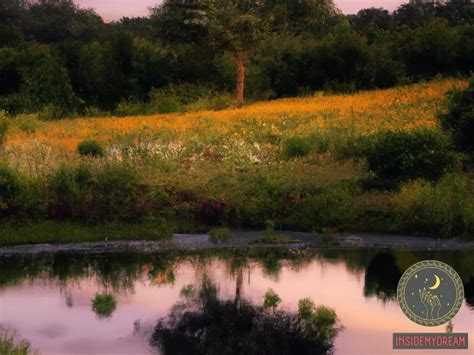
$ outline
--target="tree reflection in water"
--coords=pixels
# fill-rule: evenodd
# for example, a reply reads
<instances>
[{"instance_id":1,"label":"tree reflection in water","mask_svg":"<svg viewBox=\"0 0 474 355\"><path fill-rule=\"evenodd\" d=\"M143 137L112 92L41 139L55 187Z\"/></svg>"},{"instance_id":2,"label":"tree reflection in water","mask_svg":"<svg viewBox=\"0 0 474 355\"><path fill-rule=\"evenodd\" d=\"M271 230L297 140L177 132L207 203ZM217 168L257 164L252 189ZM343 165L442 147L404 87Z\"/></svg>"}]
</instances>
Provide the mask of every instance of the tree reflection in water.
<instances>
[{"instance_id":1,"label":"tree reflection in water","mask_svg":"<svg viewBox=\"0 0 474 355\"><path fill-rule=\"evenodd\" d=\"M469 307L474 309L474 277L470 277L469 281L465 284L465 296L466 302L469 306Z\"/></svg>"},{"instance_id":2,"label":"tree reflection in water","mask_svg":"<svg viewBox=\"0 0 474 355\"><path fill-rule=\"evenodd\" d=\"M402 274L402 273L398 266L395 257L390 253L386 252L376 254L370 262L367 267L365 275L364 294L366 297L371 296L375 296L384 301L390 300L395 298L398 283Z\"/></svg>"},{"instance_id":3,"label":"tree reflection in water","mask_svg":"<svg viewBox=\"0 0 474 355\"><path fill-rule=\"evenodd\" d=\"M175 279L175 269L184 263L190 265L195 272L200 285L203 280L203 276L214 273L215 262L221 262L226 266L228 278L235 280L236 302L237 306L245 284L249 282L252 270L255 265L262 270L264 277L277 281L283 264L296 269L304 268L319 259L323 260L321 267L328 263L344 262L348 271L356 275L365 275L364 295L368 297L373 296L385 301L394 299L399 278L402 272L415 262L427 259L435 259L448 263L458 272L464 282L466 303L474 309L474 259L470 252L441 251L437 252L414 252L403 250L382 253L372 250L331 250L315 251L309 250L292 253L283 249L257 249L244 251L234 250L219 250L193 253L189 252L171 252L151 254L130 253L98 254L74 254L70 253L0 256L0 289L8 288L27 280L39 280L59 286L68 307L74 307L73 290L83 278L91 278L100 286L101 292L124 295L133 293L137 280L148 280L152 286L174 285Z\"/></svg>"},{"instance_id":4,"label":"tree reflection in water","mask_svg":"<svg viewBox=\"0 0 474 355\"><path fill-rule=\"evenodd\" d=\"M311 301L304 300L304 312L300 310L298 314L290 313L280 309L266 309L261 306L256 306L244 299L234 300L220 300L218 296L218 289L209 279L205 279L200 288L189 286L183 288L180 301L173 307L169 315L158 322L150 340L150 344L165 354L326 354L331 350L334 338L337 333L335 312L324 307L315 308Z\"/></svg>"}]
</instances>

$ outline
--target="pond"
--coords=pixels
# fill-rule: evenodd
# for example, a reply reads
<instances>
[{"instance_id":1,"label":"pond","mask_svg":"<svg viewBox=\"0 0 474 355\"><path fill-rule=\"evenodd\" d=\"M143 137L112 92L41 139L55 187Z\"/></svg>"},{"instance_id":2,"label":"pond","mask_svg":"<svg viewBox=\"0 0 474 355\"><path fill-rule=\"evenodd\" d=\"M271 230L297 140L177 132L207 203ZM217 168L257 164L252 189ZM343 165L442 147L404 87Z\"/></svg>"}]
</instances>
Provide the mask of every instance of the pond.
<instances>
[{"instance_id":1,"label":"pond","mask_svg":"<svg viewBox=\"0 0 474 355\"><path fill-rule=\"evenodd\" d=\"M453 320L454 332L469 332L469 348L473 349L474 327L474 258L467 252L428 252L347 250L303 251L263 250L248 251L226 251L148 254L44 254L32 256L0 257L0 324L15 330L19 336L26 339L43 354L150 354L158 351L152 344L153 333L159 319L165 317L180 301L186 291L193 287L199 289L206 280L214 285L219 299L226 300L241 299L260 306L266 291L272 288L283 300L279 307L290 312L296 311L299 299L309 297L318 305L324 305L335 310L342 328L335 339L333 349L335 354L392 354L392 332L446 332L446 325L432 328L425 328L410 321L401 311L396 300L396 286L402 272L414 263L424 259L436 259L449 263L460 275L465 285L465 299L461 309ZM101 311L95 302L97 294L109 295L113 302Z\"/></svg>"}]
</instances>

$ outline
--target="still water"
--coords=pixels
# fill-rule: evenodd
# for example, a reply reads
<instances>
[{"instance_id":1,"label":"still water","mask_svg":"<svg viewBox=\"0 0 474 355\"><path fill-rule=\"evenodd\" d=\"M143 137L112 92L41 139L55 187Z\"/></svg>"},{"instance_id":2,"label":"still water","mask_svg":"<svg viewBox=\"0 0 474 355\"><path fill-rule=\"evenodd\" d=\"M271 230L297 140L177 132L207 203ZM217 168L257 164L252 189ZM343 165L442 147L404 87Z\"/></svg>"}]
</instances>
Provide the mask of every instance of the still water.
<instances>
[{"instance_id":1,"label":"still water","mask_svg":"<svg viewBox=\"0 0 474 355\"><path fill-rule=\"evenodd\" d=\"M470 252L417 253L413 252L337 251L314 252L303 255L280 251L260 251L250 253L225 251L211 254L164 254L146 255L136 254L74 255L70 254L0 257L0 324L16 331L18 335L30 341L33 347L43 354L146 354L158 352L150 344L150 338L159 319L166 316L182 296L182 290L191 285L198 288L204 279L213 281L218 290L219 298L232 300L238 297L255 304L261 304L263 294L271 287L282 299L281 307L291 312L296 310L299 298L310 297L314 302L334 309L343 328L335 339L333 351L337 354L365 354L413 353L410 351L391 351L392 332L446 332L446 326L427 328L414 324L402 313L395 299L398 279L411 264L424 259L435 259L447 262L459 273L464 283L466 296L461 309L453 320L454 332L469 332L469 350L448 353L469 354L474 347L474 258ZM116 300L116 308L109 317L100 316L92 309L92 301L98 293L113 294ZM417 354L430 352L417 351Z\"/></svg>"}]
</instances>

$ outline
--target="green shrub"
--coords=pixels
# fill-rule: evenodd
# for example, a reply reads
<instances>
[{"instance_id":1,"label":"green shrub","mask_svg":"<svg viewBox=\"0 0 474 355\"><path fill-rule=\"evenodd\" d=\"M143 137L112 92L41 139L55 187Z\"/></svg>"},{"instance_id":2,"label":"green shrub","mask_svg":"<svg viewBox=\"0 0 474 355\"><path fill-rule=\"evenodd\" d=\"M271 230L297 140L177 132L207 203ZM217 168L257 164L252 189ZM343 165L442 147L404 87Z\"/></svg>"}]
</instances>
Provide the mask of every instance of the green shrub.
<instances>
[{"instance_id":1,"label":"green shrub","mask_svg":"<svg viewBox=\"0 0 474 355\"><path fill-rule=\"evenodd\" d=\"M92 308L99 318L106 318L110 317L115 310L117 305L117 302L114 296L109 294L97 294L92 301Z\"/></svg>"},{"instance_id":2,"label":"green shrub","mask_svg":"<svg viewBox=\"0 0 474 355\"><path fill-rule=\"evenodd\" d=\"M216 229L211 229L208 234L209 236L209 241L214 244L223 243L225 243L233 239L233 235L232 231L226 228L214 228Z\"/></svg>"},{"instance_id":3,"label":"green shrub","mask_svg":"<svg viewBox=\"0 0 474 355\"><path fill-rule=\"evenodd\" d=\"M97 157L101 157L105 154L104 153L102 146L97 142L93 140L85 140L78 144L77 148L77 152L82 156Z\"/></svg>"},{"instance_id":4,"label":"green shrub","mask_svg":"<svg viewBox=\"0 0 474 355\"><path fill-rule=\"evenodd\" d=\"M462 235L474 235L474 211L472 203L474 199L474 187L469 179L453 174L449 174L436 183L431 183L424 180L419 180L403 185L399 193L394 196L392 201L396 220L396 231L446 237Z\"/></svg>"},{"instance_id":5,"label":"green shrub","mask_svg":"<svg viewBox=\"0 0 474 355\"><path fill-rule=\"evenodd\" d=\"M389 181L400 181L421 178L425 178L431 180L435 180L439 178L446 172L452 169L455 161L455 156L452 150L452 145L448 137L439 131L424 129L419 129L411 132L395 131L397 132L382 132L373 137L365 149L364 152L368 164L368 168L380 179L385 179Z\"/></svg>"},{"instance_id":6,"label":"green shrub","mask_svg":"<svg viewBox=\"0 0 474 355\"><path fill-rule=\"evenodd\" d=\"M178 97L172 93L168 92L163 89L153 89L149 94L149 101L150 109L152 112L163 113L168 113L175 112L183 110L183 106Z\"/></svg>"},{"instance_id":7,"label":"green shrub","mask_svg":"<svg viewBox=\"0 0 474 355\"><path fill-rule=\"evenodd\" d=\"M266 237L270 238L274 236L274 232L275 224L273 220L266 220L265 223L265 237Z\"/></svg>"},{"instance_id":8,"label":"green shrub","mask_svg":"<svg viewBox=\"0 0 474 355\"><path fill-rule=\"evenodd\" d=\"M149 100L148 109L150 113L154 112L163 113L186 111L215 110L221 110L232 106L235 103L233 97L228 94L222 93L221 94L211 87L207 86L192 84L185 84L173 85L157 89L152 89L149 94Z\"/></svg>"},{"instance_id":9,"label":"green shrub","mask_svg":"<svg viewBox=\"0 0 474 355\"><path fill-rule=\"evenodd\" d=\"M60 219L69 218L79 219L88 223L109 222L116 221L137 223L148 211L138 206L139 199L143 195L141 190L139 177L135 171L127 165L113 163L104 165L92 170L84 164L74 168L64 165L48 177L49 213L51 217Z\"/></svg>"},{"instance_id":10,"label":"green shrub","mask_svg":"<svg viewBox=\"0 0 474 355\"><path fill-rule=\"evenodd\" d=\"M84 109L84 112L85 116L90 117L104 117L112 115L109 113L111 112L101 110L100 108L93 106L89 106Z\"/></svg>"},{"instance_id":11,"label":"green shrub","mask_svg":"<svg viewBox=\"0 0 474 355\"><path fill-rule=\"evenodd\" d=\"M445 129L452 133L454 142L457 148L462 151L469 153L474 159L474 79L472 79L468 88L463 91L455 92L452 96L449 103L449 109L447 114L441 116L441 120Z\"/></svg>"},{"instance_id":12,"label":"green shrub","mask_svg":"<svg viewBox=\"0 0 474 355\"><path fill-rule=\"evenodd\" d=\"M210 110L217 111L226 109L233 106L235 103L235 99L231 95L227 94L216 94L216 96L199 98L198 100L187 105L186 106L186 111L195 112L195 111Z\"/></svg>"},{"instance_id":13,"label":"green shrub","mask_svg":"<svg viewBox=\"0 0 474 355\"><path fill-rule=\"evenodd\" d=\"M309 338L324 342L325 339L332 339L337 335L338 329L336 328L337 318L335 311L327 307L321 305L321 306L316 307L313 301L309 298L305 298L298 301L298 316Z\"/></svg>"},{"instance_id":14,"label":"green shrub","mask_svg":"<svg viewBox=\"0 0 474 355\"><path fill-rule=\"evenodd\" d=\"M15 213L15 217L17 220L21 220L29 218L38 219L46 217L48 204L46 190L44 187L43 181L39 179L28 177L21 177L20 182L20 190L14 201Z\"/></svg>"},{"instance_id":15,"label":"green shrub","mask_svg":"<svg viewBox=\"0 0 474 355\"><path fill-rule=\"evenodd\" d=\"M15 200L19 194L21 189L20 180L18 175L15 171L5 164L0 163L0 216L8 215L12 213L14 209L15 205Z\"/></svg>"},{"instance_id":16,"label":"green shrub","mask_svg":"<svg viewBox=\"0 0 474 355\"><path fill-rule=\"evenodd\" d=\"M36 129L40 127L42 123L39 119L38 115L30 114L26 115L18 115L15 119L15 123L18 128L23 131L27 133L35 133Z\"/></svg>"},{"instance_id":17,"label":"green shrub","mask_svg":"<svg viewBox=\"0 0 474 355\"><path fill-rule=\"evenodd\" d=\"M90 213L89 218L99 221L107 220L126 221L138 222L136 220L147 212L142 209L138 208L138 202L141 195L141 183L140 178L136 171L128 165L115 163L105 165L97 171L92 187L93 202L90 207Z\"/></svg>"},{"instance_id":18,"label":"green shrub","mask_svg":"<svg viewBox=\"0 0 474 355\"><path fill-rule=\"evenodd\" d=\"M264 298L263 307L264 309L268 309L271 308L274 312L278 306L281 302L282 301L280 297L276 292L271 289L268 289L264 295L263 298Z\"/></svg>"},{"instance_id":19,"label":"green shrub","mask_svg":"<svg viewBox=\"0 0 474 355\"><path fill-rule=\"evenodd\" d=\"M17 340L15 333L6 329L0 325L0 354L5 355L21 355L38 354L38 352L31 349L31 344L26 340Z\"/></svg>"},{"instance_id":20,"label":"green shrub","mask_svg":"<svg viewBox=\"0 0 474 355\"><path fill-rule=\"evenodd\" d=\"M298 136L294 136L287 139L284 143L284 156L288 159L299 157L303 157L309 154L311 147L309 141L304 137Z\"/></svg>"},{"instance_id":21,"label":"green shrub","mask_svg":"<svg viewBox=\"0 0 474 355\"><path fill-rule=\"evenodd\" d=\"M150 113L149 108L145 103L136 101L126 100L122 100L117 106L115 110L115 114L118 116L144 115Z\"/></svg>"},{"instance_id":22,"label":"green shrub","mask_svg":"<svg viewBox=\"0 0 474 355\"><path fill-rule=\"evenodd\" d=\"M49 175L47 181L49 201L49 213L51 217L60 219L78 217L78 211L81 207L81 191L76 178L75 169L65 165L61 165L56 171Z\"/></svg>"},{"instance_id":23,"label":"green shrub","mask_svg":"<svg viewBox=\"0 0 474 355\"><path fill-rule=\"evenodd\" d=\"M295 207L293 212L290 216L287 223L290 227L296 229L311 230L321 232L327 232L336 229L344 229L353 225L357 219L359 212L354 200L354 192L350 187L342 185L343 186L332 186L325 188L318 193L313 193L303 198L299 204Z\"/></svg>"}]
</instances>

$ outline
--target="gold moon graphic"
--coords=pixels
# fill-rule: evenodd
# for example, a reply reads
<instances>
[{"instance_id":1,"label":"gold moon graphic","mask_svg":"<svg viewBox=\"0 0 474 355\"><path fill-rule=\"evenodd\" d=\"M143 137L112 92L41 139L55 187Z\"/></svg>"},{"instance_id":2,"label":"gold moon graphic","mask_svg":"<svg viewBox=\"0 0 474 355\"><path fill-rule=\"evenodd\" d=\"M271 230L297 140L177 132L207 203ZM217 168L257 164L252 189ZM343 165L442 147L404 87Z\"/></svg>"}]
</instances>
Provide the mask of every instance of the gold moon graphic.
<instances>
[{"instance_id":1,"label":"gold moon graphic","mask_svg":"<svg viewBox=\"0 0 474 355\"><path fill-rule=\"evenodd\" d=\"M440 285L440 279L436 274L434 275L435 279L435 284L433 286L429 287L429 289L433 290L437 289Z\"/></svg>"}]
</instances>

